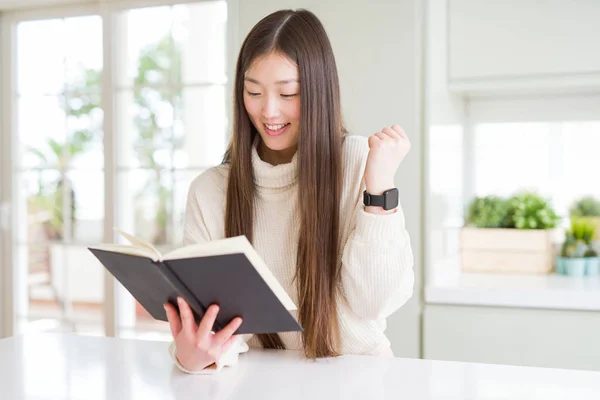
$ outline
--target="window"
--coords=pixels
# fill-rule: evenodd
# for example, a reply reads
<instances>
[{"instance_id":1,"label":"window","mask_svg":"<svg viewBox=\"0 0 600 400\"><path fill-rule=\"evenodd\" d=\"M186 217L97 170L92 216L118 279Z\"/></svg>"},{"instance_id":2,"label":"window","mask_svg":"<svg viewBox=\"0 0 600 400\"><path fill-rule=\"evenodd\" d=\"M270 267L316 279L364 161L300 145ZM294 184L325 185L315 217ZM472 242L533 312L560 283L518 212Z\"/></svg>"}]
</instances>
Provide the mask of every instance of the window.
<instances>
[{"instance_id":1,"label":"window","mask_svg":"<svg viewBox=\"0 0 600 400\"><path fill-rule=\"evenodd\" d=\"M463 225L467 203L475 196L497 195L507 197L524 190L535 191L550 199L562 219L562 227L569 224L569 209L574 201L584 196L600 197L600 186L594 183L600 165L600 158L597 153L600 146L600 114L597 110L600 99L596 96L551 96L535 98L470 99L466 104L466 115L462 124L429 126L427 150L428 155L426 228L427 240L428 274L437 274L457 269L460 245L458 232Z\"/></svg>"},{"instance_id":2,"label":"window","mask_svg":"<svg viewBox=\"0 0 600 400\"><path fill-rule=\"evenodd\" d=\"M475 195L480 196L493 195L510 196L515 190L528 189L536 191L552 200L553 204L561 216L568 217L568 208L578 198L589 195L600 198L600 186L594 184L596 173L600 168L600 158L597 153L600 148L600 114L597 121L575 121L508 123L483 123L475 125Z\"/></svg>"},{"instance_id":3,"label":"window","mask_svg":"<svg viewBox=\"0 0 600 400\"><path fill-rule=\"evenodd\" d=\"M9 17L15 28L11 37L17 56L10 75L16 83L8 115L14 115L13 130L14 153L7 148L1 149L2 157L10 158L13 183L2 188L11 193L16 214L9 239L12 257L3 261L12 268L15 321L14 334L40 330L56 330L97 335L105 334L105 317L115 318L118 335L165 339L170 335L167 324L153 320L123 287L118 284L114 299L105 299L105 270L85 247L113 238L113 232L105 232L106 218L113 218L110 224L148 240L164 251L180 245L187 191L190 183L202 171L220 162L225 149L228 123L226 112L227 69L226 64L227 6L225 0L190 3L132 9L109 9L105 15L94 15L92 8L87 14L51 19L22 13ZM102 42L106 15L115 36L114 44ZM107 75L103 64L103 54L109 54L117 70ZM103 110L103 95L112 96L115 110ZM107 142L116 144L115 164L112 155L103 148ZM105 316L103 307L106 300L116 308ZM110 191L104 191L105 181L112 186ZM114 129L102 129L108 122ZM106 210L116 210L115 216Z\"/></svg>"}]
</instances>

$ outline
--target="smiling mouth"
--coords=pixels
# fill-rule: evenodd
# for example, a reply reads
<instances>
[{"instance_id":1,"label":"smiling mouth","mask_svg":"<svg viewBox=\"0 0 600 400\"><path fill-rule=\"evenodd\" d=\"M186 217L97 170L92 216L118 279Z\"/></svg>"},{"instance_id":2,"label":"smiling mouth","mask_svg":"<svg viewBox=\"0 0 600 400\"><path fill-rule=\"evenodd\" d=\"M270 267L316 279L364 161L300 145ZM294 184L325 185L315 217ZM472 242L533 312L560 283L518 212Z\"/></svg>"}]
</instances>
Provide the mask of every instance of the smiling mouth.
<instances>
[{"instance_id":1,"label":"smiling mouth","mask_svg":"<svg viewBox=\"0 0 600 400\"><path fill-rule=\"evenodd\" d=\"M288 123L284 123L286 124L278 124L274 125L268 124L263 124L267 133L268 134L272 136L277 136L281 134L287 129L290 124Z\"/></svg>"}]
</instances>

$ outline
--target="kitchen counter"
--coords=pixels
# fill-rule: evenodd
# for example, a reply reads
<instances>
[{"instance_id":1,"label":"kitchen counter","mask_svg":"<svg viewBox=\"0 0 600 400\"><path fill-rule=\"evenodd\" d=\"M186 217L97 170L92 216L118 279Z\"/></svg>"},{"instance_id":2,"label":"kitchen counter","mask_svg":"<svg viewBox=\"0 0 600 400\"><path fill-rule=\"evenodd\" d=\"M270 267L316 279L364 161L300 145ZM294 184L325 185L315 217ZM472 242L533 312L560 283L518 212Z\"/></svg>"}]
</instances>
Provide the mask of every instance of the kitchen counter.
<instances>
[{"instance_id":1,"label":"kitchen counter","mask_svg":"<svg viewBox=\"0 0 600 400\"><path fill-rule=\"evenodd\" d=\"M590 311L600 311L600 277L574 277L554 274L544 275L530 275L487 273L462 273L457 261L439 265L432 274L425 289L425 302L429 304L440 304L511 307Z\"/></svg>"}]
</instances>

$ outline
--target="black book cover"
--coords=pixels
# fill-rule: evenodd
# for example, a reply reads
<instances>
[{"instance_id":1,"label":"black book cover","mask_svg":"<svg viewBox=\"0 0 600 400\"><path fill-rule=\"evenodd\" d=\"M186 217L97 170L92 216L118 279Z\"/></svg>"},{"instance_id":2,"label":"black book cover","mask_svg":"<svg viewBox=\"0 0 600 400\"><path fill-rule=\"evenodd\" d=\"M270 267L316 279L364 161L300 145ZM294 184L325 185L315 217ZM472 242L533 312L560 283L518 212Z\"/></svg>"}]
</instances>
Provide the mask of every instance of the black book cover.
<instances>
[{"instance_id":1,"label":"black book cover","mask_svg":"<svg viewBox=\"0 0 600 400\"><path fill-rule=\"evenodd\" d=\"M236 316L243 317L243 322L235 334L256 333L271 333L303 330L298 323L273 292L244 254L240 253L197 257L166 260L162 262L155 262L149 258L109 251L90 248L90 250L111 273L156 320L168 321L162 304L169 302L177 308L176 297L181 296L186 300L194 312L198 324L208 306L218 303L220 310L213 328L216 332L223 328Z\"/></svg>"}]
</instances>

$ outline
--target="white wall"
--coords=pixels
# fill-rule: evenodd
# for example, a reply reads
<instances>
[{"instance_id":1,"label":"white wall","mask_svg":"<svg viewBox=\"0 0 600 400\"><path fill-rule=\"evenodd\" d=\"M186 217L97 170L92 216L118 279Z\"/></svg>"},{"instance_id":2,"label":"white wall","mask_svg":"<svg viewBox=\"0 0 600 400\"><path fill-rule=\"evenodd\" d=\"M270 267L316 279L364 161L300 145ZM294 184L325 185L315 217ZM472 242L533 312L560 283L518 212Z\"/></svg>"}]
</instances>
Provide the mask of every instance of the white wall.
<instances>
[{"instance_id":1,"label":"white wall","mask_svg":"<svg viewBox=\"0 0 600 400\"><path fill-rule=\"evenodd\" d=\"M422 5L420 0L386 1L351 0L342 2L335 0L320 1L300 0L239 0L239 44L255 23L269 13L282 8L305 8L315 13L324 24L332 43L340 76L342 103L346 125L351 132L367 136L387 126L398 123L403 127L411 139L412 150L401 166L396 182L401 194L401 200L415 255L415 266L416 274L415 293L411 301L389 319L387 333L396 356L420 357L421 235L421 192L422 172L421 95L421 22Z\"/></svg>"}]
</instances>

